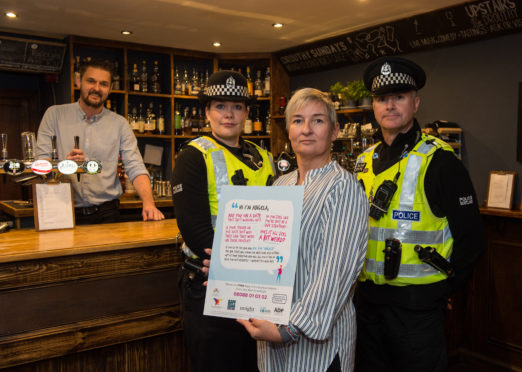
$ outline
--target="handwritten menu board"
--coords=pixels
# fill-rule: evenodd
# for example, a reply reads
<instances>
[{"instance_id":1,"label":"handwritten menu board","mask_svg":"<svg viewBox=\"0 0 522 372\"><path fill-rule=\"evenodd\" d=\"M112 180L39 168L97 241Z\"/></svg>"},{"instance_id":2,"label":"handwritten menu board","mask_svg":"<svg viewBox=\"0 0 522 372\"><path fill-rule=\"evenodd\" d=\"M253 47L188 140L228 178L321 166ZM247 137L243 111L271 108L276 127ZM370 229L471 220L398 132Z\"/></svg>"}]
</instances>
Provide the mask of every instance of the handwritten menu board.
<instances>
[{"instance_id":1,"label":"handwritten menu board","mask_svg":"<svg viewBox=\"0 0 522 372\"><path fill-rule=\"evenodd\" d=\"M4 36L0 36L0 69L28 71L31 72L57 73L61 71L66 48L66 44L45 41L16 38Z\"/></svg>"},{"instance_id":2,"label":"handwritten menu board","mask_svg":"<svg viewBox=\"0 0 522 372\"><path fill-rule=\"evenodd\" d=\"M290 74L296 74L321 70L369 61L385 55L393 55L454 45L522 31L522 0L486 0L466 3L415 16L397 21L372 27L316 42L280 51L276 54L283 65Z\"/></svg>"}]
</instances>

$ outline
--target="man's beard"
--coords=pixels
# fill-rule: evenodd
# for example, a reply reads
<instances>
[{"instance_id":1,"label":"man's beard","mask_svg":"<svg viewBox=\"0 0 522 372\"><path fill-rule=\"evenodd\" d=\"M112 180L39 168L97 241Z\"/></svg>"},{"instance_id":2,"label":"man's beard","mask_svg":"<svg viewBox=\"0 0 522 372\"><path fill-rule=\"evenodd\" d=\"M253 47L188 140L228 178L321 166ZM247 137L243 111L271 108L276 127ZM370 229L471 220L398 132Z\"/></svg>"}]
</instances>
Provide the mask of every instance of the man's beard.
<instances>
[{"instance_id":1,"label":"man's beard","mask_svg":"<svg viewBox=\"0 0 522 372\"><path fill-rule=\"evenodd\" d=\"M98 108L104 105L105 101L106 100L103 100L101 95L97 93L91 93L81 97L84 103L88 106L95 108ZM89 99L89 95L97 95L101 98L100 99L98 102L94 102Z\"/></svg>"}]
</instances>

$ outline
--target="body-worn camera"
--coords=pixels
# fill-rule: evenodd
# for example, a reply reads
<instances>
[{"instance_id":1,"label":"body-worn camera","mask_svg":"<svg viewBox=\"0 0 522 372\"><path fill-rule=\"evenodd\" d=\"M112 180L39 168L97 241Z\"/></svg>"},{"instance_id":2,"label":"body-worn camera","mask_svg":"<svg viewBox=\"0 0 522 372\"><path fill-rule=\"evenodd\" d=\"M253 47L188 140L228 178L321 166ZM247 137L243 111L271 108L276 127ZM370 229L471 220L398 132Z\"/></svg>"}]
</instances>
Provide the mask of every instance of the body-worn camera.
<instances>
[{"instance_id":1,"label":"body-worn camera","mask_svg":"<svg viewBox=\"0 0 522 372\"><path fill-rule=\"evenodd\" d=\"M393 182L389 180L385 180L378 188L372 201L370 206L370 210L369 215L376 220L380 219L387 211L393 196L397 189L397 185Z\"/></svg>"},{"instance_id":2,"label":"body-worn camera","mask_svg":"<svg viewBox=\"0 0 522 372\"><path fill-rule=\"evenodd\" d=\"M384 276L387 280L391 280L397 277L399 270L400 266L402 249L401 248L401 242L397 239L385 239L385 248L383 252L385 253L384 268Z\"/></svg>"},{"instance_id":3,"label":"body-worn camera","mask_svg":"<svg viewBox=\"0 0 522 372\"><path fill-rule=\"evenodd\" d=\"M425 248L419 245L415 245L414 249L418 256L421 261L428 264L437 270L445 274L449 277L454 276L454 269L449 261L448 261L438 253L434 247L429 246Z\"/></svg>"}]
</instances>

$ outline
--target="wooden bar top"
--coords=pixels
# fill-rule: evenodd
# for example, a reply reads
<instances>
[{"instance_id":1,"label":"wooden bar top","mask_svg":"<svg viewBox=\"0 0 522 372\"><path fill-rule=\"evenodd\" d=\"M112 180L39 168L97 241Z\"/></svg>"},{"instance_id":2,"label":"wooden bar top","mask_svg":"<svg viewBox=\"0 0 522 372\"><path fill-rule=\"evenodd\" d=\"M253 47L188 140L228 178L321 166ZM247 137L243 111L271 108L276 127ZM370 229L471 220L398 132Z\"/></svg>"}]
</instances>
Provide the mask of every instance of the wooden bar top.
<instances>
[{"instance_id":1,"label":"wooden bar top","mask_svg":"<svg viewBox=\"0 0 522 372\"><path fill-rule=\"evenodd\" d=\"M504 217L519 219L522 219L522 210L518 209L505 209L497 208L485 207L481 207L480 209L480 213L484 215L488 215Z\"/></svg>"},{"instance_id":2,"label":"wooden bar top","mask_svg":"<svg viewBox=\"0 0 522 372\"><path fill-rule=\"evenodd\" d=\"M178 243L182 241L178 236L179 230L175 219L167 219L160 221L147 221L114 223L110 224L86 225L77 226L73 229L51 230L38 232L33 229L12 230L0 235L0 263L61 256L99 252L149 246L153 246Z\"/></svg>"}]
</instances>

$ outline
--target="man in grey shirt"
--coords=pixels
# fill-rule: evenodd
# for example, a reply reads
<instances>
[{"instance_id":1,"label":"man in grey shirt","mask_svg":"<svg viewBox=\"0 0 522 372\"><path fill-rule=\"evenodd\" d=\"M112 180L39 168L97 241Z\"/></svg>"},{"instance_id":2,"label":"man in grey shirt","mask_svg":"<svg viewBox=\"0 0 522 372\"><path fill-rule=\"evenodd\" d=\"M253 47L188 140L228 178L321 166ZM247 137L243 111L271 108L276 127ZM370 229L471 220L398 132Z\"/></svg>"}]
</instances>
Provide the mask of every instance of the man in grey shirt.
<instances>
[{"instance_id":1,"label":"man in grey shirt","mask_svg":"<svg viewBox=\"0 0 522 372\"><path fill-rule=\"evenodd\" d=\"M143 203L142 220L160 220L165 218L155 206L149 176L137 146L137 141L127 121L121 116L105 108L104 103L108 97L112 84L112 68L110 64L102 61L91 61L81 66L78 84L80 88L80 99L75 103L51 106L45 113L40 125L37 138L37 153L39 158L51 158L52 150L52 135L56 136L58 159L68 159L76 161L97 160L103 165L101 173L78 177L69 176L75 192L76 222L83 223L115 222L119 219L118 200L122 193L122 189L117 173L118 158L120 155L127 174ZM79 136L79 148L74 148L74 136Z\"/></svg>"}]
</instances>

